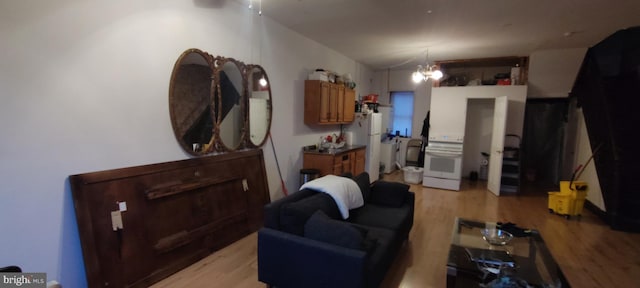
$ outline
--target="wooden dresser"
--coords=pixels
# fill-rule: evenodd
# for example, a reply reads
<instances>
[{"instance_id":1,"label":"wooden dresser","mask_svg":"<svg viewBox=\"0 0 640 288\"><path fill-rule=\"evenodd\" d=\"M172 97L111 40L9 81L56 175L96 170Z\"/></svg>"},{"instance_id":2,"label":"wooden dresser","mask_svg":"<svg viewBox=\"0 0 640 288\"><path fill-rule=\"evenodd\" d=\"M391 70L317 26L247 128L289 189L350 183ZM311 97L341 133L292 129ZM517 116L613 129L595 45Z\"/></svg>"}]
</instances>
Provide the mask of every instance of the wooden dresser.
<instances>
[{"instance_id":1,"label":"wooden dresser","mask_svg":"<svg viewBox=\"0 0 640 288\"><path fill-rule=\"evenodd\" d=\"M357 175L365 171L365 164L366 146L362 145L357 145L355 146L346 146L342 148L331 151L321 151L315 150L305 151L303 154L303 169L318 169L321 177L329 174L340 175L347 172Z\"/></svg>"}]
</instances>

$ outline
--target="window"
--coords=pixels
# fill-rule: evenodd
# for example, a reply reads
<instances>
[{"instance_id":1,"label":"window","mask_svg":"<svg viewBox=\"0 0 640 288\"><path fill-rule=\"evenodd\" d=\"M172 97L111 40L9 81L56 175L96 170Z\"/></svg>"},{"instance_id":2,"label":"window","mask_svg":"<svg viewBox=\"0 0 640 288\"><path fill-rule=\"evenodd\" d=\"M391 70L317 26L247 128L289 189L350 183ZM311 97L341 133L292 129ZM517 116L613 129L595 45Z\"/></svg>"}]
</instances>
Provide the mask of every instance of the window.
<instances>
[{"instance_id":1,"label":"window","mask_svg":"<svg viewBox=\"0 0 640 288\"><path fill-rule=\"evenodd\" d=\"M399 131L400 135L406 137L411 137L412 129L413 114L414 92L391 92L391 102L393 106L393 115L392 124L393 132Z\"/></svg>"}]
</instances>

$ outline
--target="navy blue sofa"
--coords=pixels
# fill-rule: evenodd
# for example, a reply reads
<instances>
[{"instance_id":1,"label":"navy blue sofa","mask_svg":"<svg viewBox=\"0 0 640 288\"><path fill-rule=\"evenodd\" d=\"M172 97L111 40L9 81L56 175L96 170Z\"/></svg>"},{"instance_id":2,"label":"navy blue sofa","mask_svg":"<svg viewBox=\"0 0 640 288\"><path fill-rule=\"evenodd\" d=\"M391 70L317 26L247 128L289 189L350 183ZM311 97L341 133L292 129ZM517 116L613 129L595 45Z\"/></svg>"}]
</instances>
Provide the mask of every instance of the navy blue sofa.
<instances>
[{"instance_id":1,"label":"navy blue sofa","mask_svg":"<svg viewBox=\"0 0 640 288\"><path fill-rule=\"evenodd\" d=\"M406 184L400 183L377 181L369 186L369 176L366 172L353 177L362 192L365 203L362 207L350 210L348 219L343 219L335 202L328 194L307 189L301 190L264 206L265 215L264 226L258 232L258 280L270 286L281 288L346 287L352 288L363 287L378 287L403 244L407 241L410 231L413 226L415 195Z\"/></svg>"}]
</instances>

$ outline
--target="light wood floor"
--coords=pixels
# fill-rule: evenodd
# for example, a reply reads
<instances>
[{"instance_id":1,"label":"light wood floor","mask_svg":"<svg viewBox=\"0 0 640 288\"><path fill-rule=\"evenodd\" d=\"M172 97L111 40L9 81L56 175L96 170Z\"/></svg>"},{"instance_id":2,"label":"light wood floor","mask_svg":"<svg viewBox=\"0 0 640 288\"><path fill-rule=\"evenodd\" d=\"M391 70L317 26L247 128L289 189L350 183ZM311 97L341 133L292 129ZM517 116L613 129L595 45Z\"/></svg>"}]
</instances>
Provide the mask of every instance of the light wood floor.
<instances>
[{"instance_id":1,"label":"light wood floor","mask_svg":"<svg viewBox=\"0 0 640 288\"><path fill-rule=\"evenodd\" d=\"M526 193L497 197L486 190L486 182L463 182L462 189L458 192L427 188L420 185L411 185L411 191L416 193L415 219L408 243L401 251L383 283L382 287L445 287L447 257L454 219L458 217L497 222L512 222L521 227L539 230L550 250L572 287L640 287L640 235L612 230L596 216L585 209L580 220L563 218L548 212L546 191L530 191ZM257 280L257 233L246 237L158 283L154 287L266 287ZM384 180L401 181L401 173L386 175Z\"/></svg>"}]
</instances>

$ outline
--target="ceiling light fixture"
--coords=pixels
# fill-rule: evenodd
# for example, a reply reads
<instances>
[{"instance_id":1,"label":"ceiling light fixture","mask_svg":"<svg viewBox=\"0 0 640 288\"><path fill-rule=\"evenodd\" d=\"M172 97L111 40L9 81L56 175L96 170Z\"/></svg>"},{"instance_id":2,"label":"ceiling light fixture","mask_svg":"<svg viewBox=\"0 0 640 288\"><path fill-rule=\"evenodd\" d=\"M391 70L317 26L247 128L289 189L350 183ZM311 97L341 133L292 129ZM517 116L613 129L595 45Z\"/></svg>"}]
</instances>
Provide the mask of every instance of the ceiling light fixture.
<instances>
[{"instance_id":1,"label":"ceiling light fixture","mask_svg":"<svg viewBox=\"0 0 640 288\"><path fill-rule=\"evenodd\" d=\"M262 16L262 0L259 0L259 6L258 15ZM253 0L249 0L248 8L249 10L253 10L254 6L253 4Z\"/></svg>"},{"instance_id":2,"label":"ceiling light fixture","mask_svg":"<svg viewBox=\"0 0 640 288\"><path fill-rule=\"evenodd\" d=\"M266 87L268 83L264 75L262 75L263 76L259 79L259 83L262 87Z\"/></svg>"},{"instance_id":3,"label":"ceiling light fixture","mask_svg":"<svg viewBox=\"0 0 640 288\"><path fill-rule=\"evenodd\" d=\"M426 55L427 60L425 66L419 65L418 66L418 70L413 73L412 74L412 78L415 83L419 83L421 81L427 81L430 79L438 80L443 77L443 73L439 70L438 70L436 65L429 65L428 62L428 50L427 53L427 57Z\"/></svg>"},{"instance_id":4,"label":"ceiling light fixture","mask_svg":"<svg viewBox=\"0 0 640 288\"><path fill-rule=\"evenodd\" d=\"M443 74L440 70L436 70L437 66L435 65L430 66L427 64L424 68L422 65L418 65L418 69L412 74L412 78L415 83L419 83L421 81L427 81L430 79L438 80L442 78Z\"/></svg>"}]
</instances>

